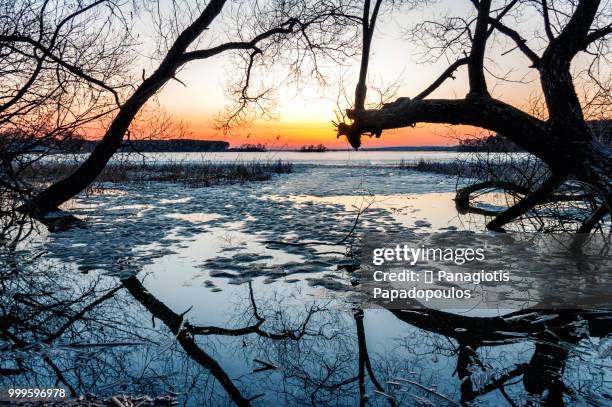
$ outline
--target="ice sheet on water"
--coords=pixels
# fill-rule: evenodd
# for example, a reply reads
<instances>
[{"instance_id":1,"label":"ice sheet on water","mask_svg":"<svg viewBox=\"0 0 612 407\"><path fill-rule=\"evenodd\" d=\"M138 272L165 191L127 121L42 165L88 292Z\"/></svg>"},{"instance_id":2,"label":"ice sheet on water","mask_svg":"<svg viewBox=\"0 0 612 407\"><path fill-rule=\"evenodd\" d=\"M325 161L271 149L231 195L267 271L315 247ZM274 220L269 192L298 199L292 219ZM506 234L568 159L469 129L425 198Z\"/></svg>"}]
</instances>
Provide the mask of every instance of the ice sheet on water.
<instances>
[{"instance_id":1,"label":"ice sheet on water","mask_svg":"<svg viewBox=\"0 0 612 407\"><path fill-rule=\"evenodd\" d=\"M343 247L321 246L294 246L266 244L265 241L310 241L339 242L352 227L358 209L365 199L391 193L401 198L404 194L422 194L428 192L450 192L455 188L454 178L379 167L322 167L310 166L297 168L295 173L279 176L268 182L196 188L170 183L124 184L111 186L116 193L84 196L76 199L70 209L72 214L87 220L87 228L69 230L52 234L44 244L48 256L62 262L74 262L80 272L100 270L107 274L123 277L133 274L171 254L178 253L193 262L194 268L214 270L215 275L239 282L266 275L270 281L286 275L322 273L344 267ZM397 229L410 217L414 227L426 228L432 226L429 222L417 219L418 215L391 211L384 204L389 197L384 197L381 204L371 206L359 225L359 231ZM324 251L337 251L336 254L321 256Z\"/></svg>"}]
</instances>

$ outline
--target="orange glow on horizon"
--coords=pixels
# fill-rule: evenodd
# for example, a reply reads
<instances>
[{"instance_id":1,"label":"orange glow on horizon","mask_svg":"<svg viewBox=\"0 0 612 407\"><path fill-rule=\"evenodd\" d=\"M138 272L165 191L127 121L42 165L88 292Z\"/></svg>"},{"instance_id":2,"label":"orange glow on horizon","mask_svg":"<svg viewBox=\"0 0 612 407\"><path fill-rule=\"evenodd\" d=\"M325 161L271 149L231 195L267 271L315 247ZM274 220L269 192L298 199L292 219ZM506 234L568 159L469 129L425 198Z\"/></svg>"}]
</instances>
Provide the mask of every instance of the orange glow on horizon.
<instances>
[{"instance_id":1,"label":"orange glow on horizon","mask_svg":"<svg viewBox=\"0 0 612 407\"><path fill-rule=\"evenodd\" d=\"M331 122L280 122L258 122L244 129L236 129L228 134L224 134L211 129L209 125L203 123L191 126L191 133L188 138L208 140L221 140L228 141L233 148L245 143L254 144L263 144L272 149L297 148L307 145L316 144L322 144L329 148L351 148L344 137L336 138L335 130ZM374 138L364 137L362 141L364 147L415 146L445 146L458 144L447 126L431 124L424 124L411 128L396 129L384 131L380 138ZM455 126L454 130L463 134L473 131L467 126Z\"/></svg>"},{"instance_id":2,"label":"orange glow on horizon","mask_svg":"<svg viewBox=\"0 0 612 407\"><path fill-rule=\"evenodd\" d=\"M181 68L175 81L169 81L155 97L160 108L171 117L185 124L185 129L163 137L208 140L225 140L234 148L246 143L263 144L272 149L293 149L312 144L322 144L329 148L351 148L345 138L337 139L332 122L335 110L350 106L351 90L358 77L359 59L347 58L346 64L322 64L325 85L306 74L302 80L290 80L282 57L259 72L255 87L272 88L271 114L278 116L281 120L271 122L259 121L248 127L233 130L226 135L214 128L213 119L228 106L232 106L232 93L226 91L241 83L239 78L231 78L236 72L236 61L228 53L210 59L194 61ZM419 48L408 43L402 34L403 27L409 27L437 16L444 9L460 12L456 1L444 0L438 6L424 8L415 12L391 16L377 27L368 69L368 85L384 90L388 84L397 96L416 96L440 76L449 66L445 57L435 61L419 62ZM506 44L501 43L490 49L490 56L495 59L495 72L487 73L487 82L492 96L529 112L531 98L540 95L538 75L523 58L517 56L517 52L507 52ZM362 138L363 147L420 146L445 146L458 144L458 137L483 135L484 131L467 126L452 126L433 124L419 124L415 127L384 131L381 138ZM462 99L470 89L466 67L457 70L452 78L446 81L428 97L434 99ZM104 133L102 126L96 127L82 129L88 139L99 139ZM379 103L377 92L371 92L371 102ZM140 137L147 137L146 131L140 133ZM499 79L508 76L508 80Z\"/></svg>"},{"instance_id":3,"label":"orange glow on horizon","mask_svg":"<svg viewBox=\"0 0 612 407\"><path fill-rule=\"evenodd\" d=\"M286 122L282 121L268 122L257 122L247 127L233 130L226 134L212 128L209 123L200 122L192 123L187 122L188 133L168 136L175 139L217 140L229 142L231 147L237 147L243 144L263 144L270 149L294 149L304 146L322 144L328 148L335 149L351 149L345 137L337 138L333 124L329 122ZM362 147L425 146L446 146L459 144L456 135L477 134L478 130L468 126L451 126L432 124L420 124L413 128L406 128L385 130L380 138L363 136ZM85 138L92 140L100 139L104 134L104 128L89 128Z\"/></svg>"}]
</instances>

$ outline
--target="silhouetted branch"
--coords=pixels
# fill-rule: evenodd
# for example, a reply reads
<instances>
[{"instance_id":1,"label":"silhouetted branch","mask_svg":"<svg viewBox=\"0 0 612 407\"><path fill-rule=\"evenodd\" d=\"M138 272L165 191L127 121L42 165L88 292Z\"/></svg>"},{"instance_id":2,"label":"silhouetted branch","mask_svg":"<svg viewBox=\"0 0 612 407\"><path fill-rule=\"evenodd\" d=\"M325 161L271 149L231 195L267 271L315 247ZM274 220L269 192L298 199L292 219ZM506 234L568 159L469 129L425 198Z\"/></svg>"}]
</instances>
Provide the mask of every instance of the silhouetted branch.
<instances>
[{"instance_id":1,"label":"silhouetted branch","mask_svg":"<svg viewBox=\"0 0 612 407\"><path fill-rule=\"evenodd\" d=\"M434 91L448 79L450 78L454 78L453 74L460 66L468 64L470 58L460 58L452 64L428 87L414 98L414 100L418 100L423 99L430 95Z\"/></svg>"},{"instance_id":2,"label":"silhouetted branch","mask_svg":"<svg viewBox=\"0 0 612 407\"><path fill-rule=\"evenodd\" d=\"M489 97L486 81L484 74L484 56L486 48L486 43L488 36L488 22L491 5L491 0L481 0L475 3L478 12L477 17L468 64L468 73L470 90L467 97Z\"/></svg>"},{"instance_id":3,"label":"silhouetted branch","mask_svg":"<svg viewBox=\"0 0 612 407\"><path fill-rule=\"evenodd\" d=\"M191 333L183 328L183 318L174 312L164 304L147 291L142 284L136 277L131 277L123 281L123 284L134 298L154 316L164 322L176 338L187 354L197 363L211 372L213 376L217 379L236 405L241 406L250 406L250 402L248 398L244 397L228 375L218 363L209 355L201 349L195 341Z\"/></svg>"},{"instance_id":4,"label":"silhouetted branch","mask_svg":"<svg viewBox=\"0 0 612 407\"><path fill-rule=\"evenodd\" d=\"M503 211L487 224L488 229L500 232L504 232L502 226L510 222L529 211L537 205L547 200L548 198L559 185L563 182L563 178L555 175L553 175L543 182L541 186L522 199L514 205Z\"/></svg>"},{"instance_id":5,"label":"silhouetted branch","mask_svg":"<svg viewBox=\"0 0 612 407\"><path fill-rule=\"evenodd\" d=\"M489 23L499 31L514 41L517 47L532 63L531 67L537 68L540 64L540 58L527 44L527 40L522 37L518 32L503 24L496 19L490 18Z\"/></svg>"}]
</instances>

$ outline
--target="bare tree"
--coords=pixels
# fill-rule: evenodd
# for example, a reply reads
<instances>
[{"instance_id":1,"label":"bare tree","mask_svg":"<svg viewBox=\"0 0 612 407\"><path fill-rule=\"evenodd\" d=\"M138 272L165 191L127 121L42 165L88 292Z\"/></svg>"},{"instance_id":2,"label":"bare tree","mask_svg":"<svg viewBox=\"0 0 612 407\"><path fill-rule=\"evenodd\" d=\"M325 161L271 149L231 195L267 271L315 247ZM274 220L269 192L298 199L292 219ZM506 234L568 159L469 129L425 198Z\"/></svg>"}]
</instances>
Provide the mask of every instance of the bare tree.
<instances>
[{"instance_id":1,"label":"bare tree","mask_svg":"<svg viewBox=\"0 0 612 407\"><path fill-rule=\"evenodd\" d=\"M414 98L401 98L379 109L362 109L357 97L354 109L346 110L349 121L338 124L338 135L344 135L355 149L360 148L362 135L381 137L382 130L411 126L420 122L471 125L502 134L522 148L542 160L551 172L548 177L514 204L493 218L487 225L490 230L503 231L504 226L544 202L563 185L569 182L579 183L589 189L596 202L596 208L579 228L579 232L589 232L610 210L612 203L612 162L610 149L599 143L586 123L585 109L609 105L610 88L606 84L612 34L612 18L608 1L590 0L562 1L471 0L476 16L469 17L453 16L441 21L426 21L418 25L416 30L428 47L426 54L431 60L438 60L442 55L454 61L432 84ZM491 96L487 84L487 76L492 62L485 56L502 37L513 45L509 51L521 52L529 64L528 68L538 74L545 107L544 117L539 117ZM463 99L433 99L427 98L462 66L466 67L470 85ZM592 104L581 103L576 90L576 80L587 77L593 85ZM521 23L521 15L535 11L544 34L527 37L534 30ZM577 73L571 68L580 53L587 61L587 68ZM513 19L512 26L505 21L510 15ZM541 50L535 47L545 42Z\"/></svg>"},{"instance_id":2,"label":"bare tree","mask_svg":"<svg viewBox=\"0 0 612 407\"><path fill-rule=\"evenodd\" d=\"M28 218L16 210L20 202L28 201L34 188L28 180L27 173L31 172L31 166L60 149L83 140L84 129L103 120L117 108L121 94L130 82L127 67L134 59L126 50L135 43L129 32L130 18L120 13L128 2L109 0L21 0L13 1L1 0L0 5L0 75L3 85L0 91L0 187L2 194L0 216L6 236L21 234L11 232L11 227L23 231Z\"/></svg>"},{"instance_id":3,"label":"bare tree","mask_svg":"<svg viewBox=\"0 0 612 407\"><path fill-rule=\"evenodd\" d=\"M21 133L32 134L33 116L48 124L40 133L45 135L35 138L37 143L69 128L71 132L82 131L84 124L94 121L107 122L105 133L92 152L71 175L52 184L36 195L28 198L24 207L30 213L41 215L58 208L61 204L82 191L93 182L123 142L140 111L171 80L179 80L176 75L188 62L209 59L224 53L233 52L243 60L244 72L233 93L237 103L222 117L225 125L244 121L254 104L260 113L268 108L264 104L270 89L255 89L255 71L267 65L292 57L291 72L299 76L307 64L313 73L318 71L318 59L348 55L355 34L345 29L355 21L352 15L354 7L350 1L321 2L304 0L259 2L247 1L232 3L222 0L185 4L178 2L132 2L120 0L24 0L19 2L3 2L5 20L19 22L12 25L7 22L0 32L1 66L11 84L1 96L3 128L26 119L29 125ZM154 24L156 46L152 60L160 60L151 73L144 69L140 75L135 75L136 35L135 28L137 15L148 15ZM48 112L59 120L49 121L43 112ZM91 101L90 106L82 105L83 100ZM58 118L70 119L61 123Z\"/></svg>"}]
</instances>

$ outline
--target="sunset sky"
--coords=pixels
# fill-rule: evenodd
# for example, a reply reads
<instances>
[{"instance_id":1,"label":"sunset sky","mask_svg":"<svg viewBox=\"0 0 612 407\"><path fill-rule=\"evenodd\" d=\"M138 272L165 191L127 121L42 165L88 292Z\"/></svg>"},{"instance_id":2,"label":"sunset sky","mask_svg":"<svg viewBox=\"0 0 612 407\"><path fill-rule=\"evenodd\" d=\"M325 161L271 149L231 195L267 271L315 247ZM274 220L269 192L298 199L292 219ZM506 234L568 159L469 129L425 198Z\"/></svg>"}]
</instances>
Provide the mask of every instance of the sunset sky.
<instances>
[{"instance_id":1,"label":"sunset sky","mask_svg":"<svg viewBox=\"0 0 612 407\"><path fill-rule=\"evenodd\" d=\"M231 134L223 134L214 128L213 119L228 102L223 87L233 74L232 59L228 56L220 56L210 60L191 62L177 76L186 86L174 80L166 85L159 97L161 104L166 111L187 124L192 138L228 140L233 146L245 143L266 143L272 148L292 148L307 144L320 143L333 148L348 148L348 143L343 139L336 139L331 121L335 118L334 114L339 85L333 83L326 87L311 85L298 90L293 85L279 86L276 114L279 120L269 121L258 121L251 126L233 130ZM402 84L397 96L413 96L422 90L446 68L448 62L444 60L434 64L418 63L419 55L417 48L401 37L404 30L424 18L434 19L444 13L471 13L469 2L448 0L437 2L435 7L419 11L408 11L392 16L388 15L378 22L369 72L369 83L390 84L399 79ZM495 58L495 64L488 64L499 76L510 72L511 78L525 80L530 83L504 83L489 75L488 81L491 94L520 107L537 88L537 78L533 72L525 78L527 62L520 52L513 51L501 57L503 52L512 48L511 44L503 44L489 51L489 57ZM448 127L436 125L419 125L415 128L400 129L383 133L382 138L364 140L364 147L372 147L405 145L414 146L456 144L455 134L477 134L477 130L466 128L455 128L455 133L449 131ZM449 98L462 97L467 93L467 71L464 67L458 72L455 80L449 81L432 96ZM356 81L358 61L353 61L353 69L337 66L337 74ZM352 82L349 91L353 94Z\"/></svg>"}]
</instances>

